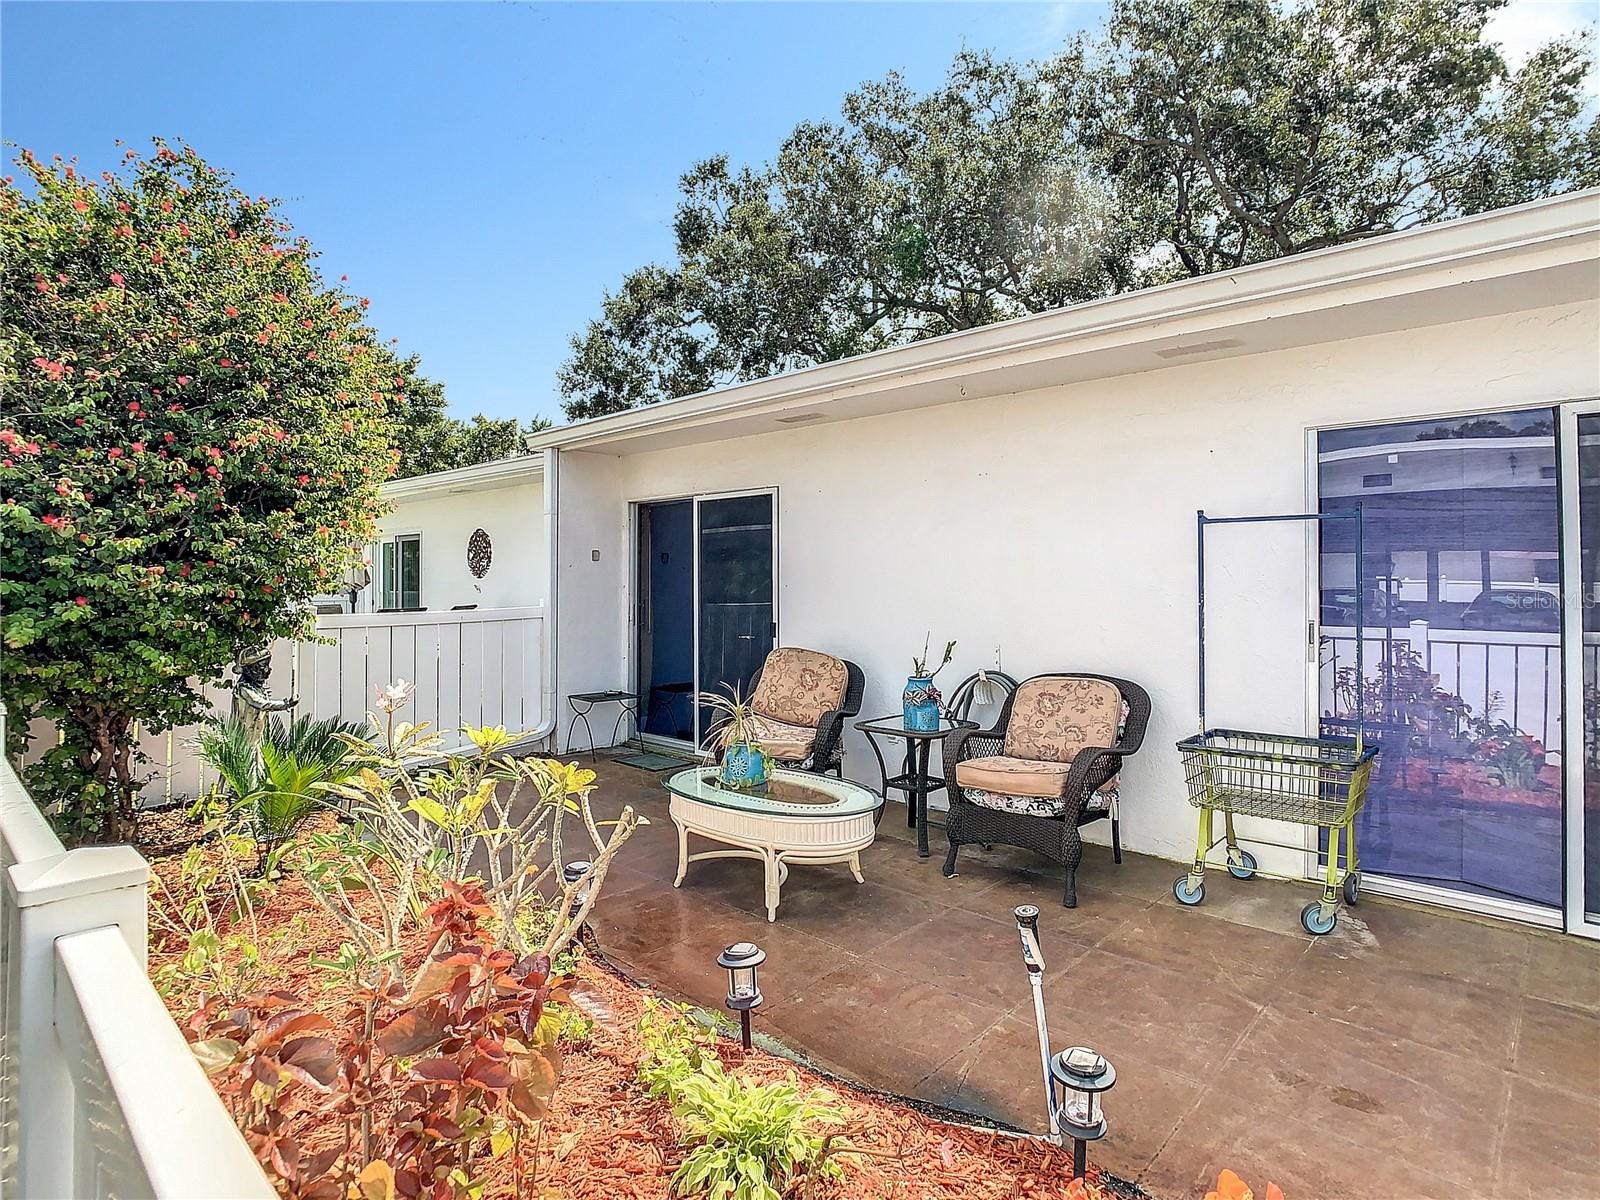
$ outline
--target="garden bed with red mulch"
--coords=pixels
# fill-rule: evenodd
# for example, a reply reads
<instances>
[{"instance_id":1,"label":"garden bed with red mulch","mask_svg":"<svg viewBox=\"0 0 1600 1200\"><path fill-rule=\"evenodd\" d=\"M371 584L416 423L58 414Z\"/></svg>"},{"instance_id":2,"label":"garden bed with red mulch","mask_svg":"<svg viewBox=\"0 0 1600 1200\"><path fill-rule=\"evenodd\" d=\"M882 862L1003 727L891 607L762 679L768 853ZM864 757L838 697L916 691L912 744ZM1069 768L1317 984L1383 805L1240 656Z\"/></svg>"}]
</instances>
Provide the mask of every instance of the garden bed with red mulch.
<instances>
[{"instance_id":1,"label":"garden bed with red mulch","mask_svg":"<svg viewBox=\"0 0 1600 1200\"><path fill-rule=\"evenodd\" d=\"M647 1095L634 1078L644 1049L636 1029L649 992L587 956L578 963L574 1002L594 1024L587 1036L564 1047L564 1070L522 1181L521 1196L548 1200L668 1200L671 1174L684 1156L668 1105ZM1092 1171L1087 1190L1071 1185L1071 1151L1034 1139L950 1123L903 1103L854 1088L759 1049L744 1053L734 1041L718 1049L726 1069L758 1081L797 1075L805 1088L825 1088L836 1095L850 1143L863 1154L845 1160L843 1182L796 1189L801 1200L1043 1200L1047 1198L1141 1196L1133 1186ZM350 1001L343 982L307 960L337 955L342 938L337 923L313 902L298 879L290 877L273 889L260 906L257 919L263 932L293 924L293 936L262 950L264 968L255 986L294 992L306 1006L347 1024ZM307 1148L332 1145L339 1135L311 1093L290 1108L290 1127ZM518 1194L508 1163L485 1158L480 1171L487 1182L483 1200L508 1200ZM168 1008L180 1025L202 1003L201 986L184 982L167 995ZM151 971L183 957L179 939L152 932ZM155 864L163 879L175 877L174 859ZM152 905L169 902L159 889L152 889Z\"/></svg>"}]
</instances>

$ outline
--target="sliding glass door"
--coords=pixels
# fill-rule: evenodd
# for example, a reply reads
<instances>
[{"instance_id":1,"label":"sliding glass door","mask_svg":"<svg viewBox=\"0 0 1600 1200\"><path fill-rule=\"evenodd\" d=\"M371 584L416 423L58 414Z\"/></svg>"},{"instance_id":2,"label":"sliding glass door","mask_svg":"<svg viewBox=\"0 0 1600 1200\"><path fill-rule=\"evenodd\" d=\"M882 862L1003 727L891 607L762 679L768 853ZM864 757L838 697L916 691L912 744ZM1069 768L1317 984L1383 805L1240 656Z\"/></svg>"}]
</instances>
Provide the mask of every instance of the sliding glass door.
<instances>
[{"instance_id":1,"label":"sliding glass door","mask_svg":"<svg viewBox=\"0 0 1600 1200\"><path fill-rule=\"evenodd\" d=\"M1566 680L1566 711L1573 715L1566 728L1567 791L1566 834L1566 928L1572 932L1600 938L1600 400L1566 405L1562 411L1562 482L1566 502L1563 513L1563 545L1567 575L1564 609Z\"/></svg>"},{"instance_id":2,"label":"sliding glass door","mask_svg":"<svg viewBox=\"0 0 1600 1200\"><path fill-rule=\"evenodd\" d=\"M745 696L775 642L775 548L774 497L771 491L696 499L698 663L697 684L699 691L727 694L734 689ZM701 741L714 716L702 707L699 711L695 737Z\"/></svg>"},{"instance_id":3,"label":"sliding glass door","mask_svg":"<svg viewBox=\"0 0 1600 1200\"><path fill-rule=\"evenodd\" d=\"M647 738L699 745L713 716L694 702L701 691L724 692L735 687L745 694L776 641L776 495L766 490L635 504L635 675L642 731Z\"/></svg>"},{"instance_id":4,"label":"sliding glass door","mask_svg":"<svg viewBox=\"0 0 1600 1200\"><path fill-rule=\"evenodd\" d=\"M1348 522L1330 522L1322 534L1320 570L1320 709L1324 729L1347 733L1359 711L1382 745L1381 763L1356 830L1365 871L1420 895L1449 896L1467 907L1553 923L1564 899L1563 739L1561 530L1554 408L1323 431L1318 436L1318 487L1324 510L1361 504L1364 515L1364 561L1356 563ZM1355 638L1365 641L1365 679L1354 676ZM1353 627L1358 589L1366 628Z\"/></svg>"}]
</instances>

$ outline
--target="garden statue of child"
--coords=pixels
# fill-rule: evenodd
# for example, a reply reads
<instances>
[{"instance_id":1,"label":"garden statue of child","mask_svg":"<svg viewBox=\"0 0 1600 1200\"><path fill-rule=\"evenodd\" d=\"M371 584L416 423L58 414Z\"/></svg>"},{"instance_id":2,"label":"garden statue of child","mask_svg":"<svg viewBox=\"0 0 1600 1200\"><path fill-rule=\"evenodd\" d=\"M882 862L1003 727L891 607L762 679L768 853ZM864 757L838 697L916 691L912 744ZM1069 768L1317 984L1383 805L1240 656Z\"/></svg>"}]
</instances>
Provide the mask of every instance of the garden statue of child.
<instances>
[{"instance_id":1,"label":"garden statue of child","mask_svg":"<svg viewBox=\"0 0 1600 1200\"><path fill-rule=\"evenodd\" d=\"M263 740L269 714L288 711L298 704L298 697L274 698L268 680L271 668L271 652L269 646L260 646L241 652L234 666L235 678L230 716L232 721L246 730L252 743L258 744Z\"/></svg>"}]
</instances>

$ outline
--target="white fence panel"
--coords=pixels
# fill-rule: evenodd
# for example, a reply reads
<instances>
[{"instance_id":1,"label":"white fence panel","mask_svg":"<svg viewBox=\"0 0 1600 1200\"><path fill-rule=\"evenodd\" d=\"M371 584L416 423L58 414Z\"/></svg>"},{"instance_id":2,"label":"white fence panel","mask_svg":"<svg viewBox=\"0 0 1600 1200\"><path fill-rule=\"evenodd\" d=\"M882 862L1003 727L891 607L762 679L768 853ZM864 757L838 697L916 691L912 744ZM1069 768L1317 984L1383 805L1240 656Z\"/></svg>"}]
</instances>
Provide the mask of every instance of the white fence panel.
<instances>
[{"instance_id":1,"label":"white fence panel","mask_svg":"<svg viewBox=\"0 0 1600 1200\"><path fill-rule=\"evenodd\" d=\"M85 847L66 852L6 761L0 759L0 1037L0 1195L9 1200L59 1200L63 1197L240 1198L268 1200L276 1195L150 983L145 971L148 864L129 846Z\"/></svg>"},{"instance_id":2,"label":"white fence panel","mask_svg":"<svg viewBox=\"0 0 1600 1200\"><path fill-rule=\"evenodd\" d=\"M445 734L445 750L467 744L456 732L463 725L503 725L512 733L526 733L544 723L544 667L548 644L543 607L438 612L334 615L318 619L318 633L330 641L280 645L274 648L271 679L274 695L299 697L293 714L363 723L374 702L374 687L402 678L417 684L412 706L402 713L403 719L428 724ZM150 760L141 768L151 776L141 798L148 805L193 799L212 784L194 748L195 726L142 737L139 744ZM57 740L50 726L37 721L27 761L33 760ZM225 716L232 702L229 688L208 686L202 689L214 713Z\"/></svg>"}]
</instances>

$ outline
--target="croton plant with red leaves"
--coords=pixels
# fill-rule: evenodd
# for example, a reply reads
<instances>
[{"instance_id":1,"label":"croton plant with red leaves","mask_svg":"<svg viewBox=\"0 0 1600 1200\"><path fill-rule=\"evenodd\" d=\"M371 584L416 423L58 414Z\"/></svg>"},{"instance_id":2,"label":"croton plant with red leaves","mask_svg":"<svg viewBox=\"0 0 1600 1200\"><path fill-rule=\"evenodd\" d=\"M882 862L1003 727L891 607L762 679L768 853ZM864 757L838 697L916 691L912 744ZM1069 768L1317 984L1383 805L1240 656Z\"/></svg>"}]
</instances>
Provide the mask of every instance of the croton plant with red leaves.
<instances>
[{"instance_id":1,"label":"croton plant with red leaves","mask_svg":"<svg viewBox=\"0 0 1600 1200\"><path fill-rule=\"evenodd\" d=\"M137 783L133 727L153 733L191 722L202 714L198 684L218 681L243 649L307 632L309 597L334 589L373 532L410 374L364 319L365 301L322 279L307 240L295 236L273 201L248 196L191 150L158 143L146 157L129 150L117 170L86 174L73 162L45 161L24 150L0 189L0 228L4 251L0 361L0 605L4 611L3 690L19 738L33 716L56 722L66 740L29 773L41 801L64 799L63 833L126 837Z\"/></svg>"},{"instance_id":2,"label":"croton plant with red leaves","mask_svg":"<svg viewBox=\"0 0 1600 1200\"><path fill-rule=\"evenodd\" d=\"M360 992L340 1023L304 1009L295 995L281 991L257 993L231 1005L210 999L185 1024L193 1049L281 1194L292 1200L336 1200L354 1194L397 1200L463 1200L480 1192L482 1170L488 1159L509 1154L519 1196L526 1167L524 1136L544 1118L563 1066L557 1038L563 1019L545 1009L550 1000L569 1000L569 976L552 976L550 959L542 955L523 958L494 947L479 925L495 913L476 883L445 882L443 896L425 911L427 953L409 985ZM307 1114L332 1117L343 1133L312 1148L303 1141Z\"/></svg>"}]
</instances>

